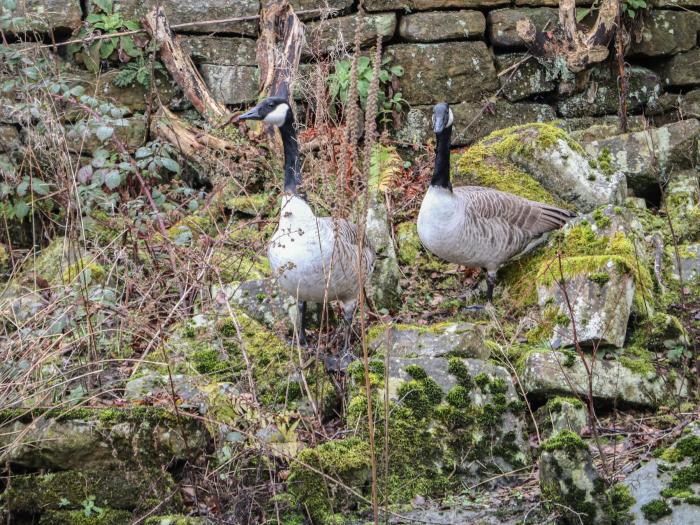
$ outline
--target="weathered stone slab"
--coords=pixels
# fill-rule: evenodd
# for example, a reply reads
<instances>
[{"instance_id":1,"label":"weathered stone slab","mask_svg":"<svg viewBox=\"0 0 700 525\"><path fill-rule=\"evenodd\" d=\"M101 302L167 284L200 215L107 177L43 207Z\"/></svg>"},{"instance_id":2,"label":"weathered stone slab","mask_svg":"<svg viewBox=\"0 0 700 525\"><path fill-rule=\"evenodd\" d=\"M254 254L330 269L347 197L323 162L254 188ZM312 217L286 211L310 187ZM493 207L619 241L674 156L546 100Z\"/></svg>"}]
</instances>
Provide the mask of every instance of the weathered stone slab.
<instances>
[{"instance_id":1,"label":"weathered stone slab","mask_svg":"<svg viewBox=\"0 0 700 525\"><path fill-rule=\"evenodd\" d=\"M692 282L700 282L700 243L681 245L678 248L678 257L680 260L680 265L676 259L674 250L669 250L669 255L673 263L673 267L672 274L674 278L680 280L681 275L685 283Z\"/></svg>"},{"instance_id":2,"label":"weathered stone slab","mask_svg":"<svg viewBox=\"0 0 700 525\"><path fill-rule=\"evenodd\" d=\"M697 33L700 26L700 14L686 11L652 10L644 19L644 23L640 35L641 39L638 43L633 37L630 51L632 55L657 56L670 55L689 50L696 46L697 38Z\"/></svg>"},{"instance_id":3,"label":"weathered stone slab","mask_svg":"<svg viewBox=\"0 0 700 525\"><path fill-rule=\"evenodd\" d=\"M430 10L446 8L476 8L501 6L509 4L509 0L365 0L364 5L366 10L371 11L397 10L402 9L408 12Z\"/></svg>"},{"instance_id":4,"label":"weathered stone slab","mask_svg":"<svg viewBox=\"0 0 700 525\"><path fill-rule=\"evenodd\" d=\"M319 53L323 54L346 49L354 45L354 37L358 24L359 19L357 15L344 16L346 17L333 18L306 24L306 44L304 52L307 56ZM390 39L396 32L397 18L395 13L381 13L377 14L369 14L363 17L360 29L360 46L372 45L376 42L377 36L381 36L384 41Z\"/></svg>"},{"instance_id":5,"label":"weathered stone slab","mask_svg":"<svg viewBox=\"0 0 700 525\"><path fill-rule=\"evenodd\" d=\"M81 0L20 0L17 4L15 9L10 11L5 7L5 3L0 3L0 17L8 14L13 18L22 18L22 23L10 27L11 31L21 32L26 31L44 31L60 29L76 29L80 27L82 18Z\"/></svg>"},{"instance_id":6,"label":"weathered stone slab","mask_svg":"<svg viewBox=\"0 0 700 525\"><path fill-rule=\"evenodd\" d=\"M225 32L256 36L258 28L258 20L230 22L224 22L213 24L205 24L201 22L207 21L259 15L260 2L256 0L237 0L233 3L229 0L209 0L205 2L185 0L169 0L165 3L160 0L114 0L114 9L122 12L123 16L128 19L139 19L156 5L163 5L168 20L171 25L184 24L193 24L175 31L203 33ZM92 10L92 4L88 1L88 11Z\"/></svg>"},{"instance_id":7,"label":"weathered stone slab","mask_svg":"<svg viewBox=\"0 0 700 525\"><path fill-rule=\"evenodd\" d=\"M328 15L327 10L333 10L333 14L341 14L349 10L354 4L354 0L291 0L290 3L301 20L305 20L318 19ZM302 11L309 11L312 10L321 10L317 13L298 14Z\"/></svg>"},{"instance_id":8,"label":"weathered stone slab","mask_svg":"<svg viewBox=\"0 0 700 525\"><path fill-rule=\"evenodd\" d=\"M247 66L231 66L212 64L203 64L199 67L204 80L214 97L225 104L241 104L255 101L258 93L258 87L259 71L257 67Z\"/></svg>"},{"instance_id":9,"label":"weathered stone slab","mask_svg":"<svg viewBox=\"0 0 700 525\"><path fill-rule=\"evenodd\" d=\"M602 116L608 114L617 114L619 105L619 92L617 78L607 67L598 67L593 70L586 90L560 100L557 104L557 110L560 115L566 117ZM651 70L637 66L628 67L629 79L627 98L628 111L635 112L647 106L654 107L661 92L661 88L659 76Z\"/></svg>"},{"instance_id":10,"label":"weathered stone slab","mask_svg":"<svg viewBox=\"0 0 700 525\"><path fill-rule=\"evenodd\" d=\"M611 258L604 266L594 273L584 273L567 278L564 283L554 282L546 286L542 285L538 286L538 299L541 309L555 308L558 314L567 318L568 322L555 325L549 342L554 349L573 345L577 342L583 346L604 345L612 345L622 349L624 345L628 320L631 312L635 289L634 276L619 270L615 261Z\"/></svg>"},{"instance_id":11,"label":"weathered stone slab","mask_svg":"<svg viewBox=\"0 0 700 525\"><path fill-rule=\"evenodd\" d=\"M404 358L430 358L454 356L488 359L490 352L485 343L484 335L478 325L467 323L442 323L437 325L424 327L405 325L393 325L374 335L368 343L371 349L376 352L387 352L391 357Z\"/></svg>"},{"instance_id":12,"label":"weathered stone slab","mask_svg":"<svg viewBox=\"0 0 700 525\"><path fill-rule=\"evenodd\" d=\"M672 492L681 496L670 497L663 491L670 488L672 479L678 470L687 469L693 462L684 451L691 451L695 449L686 445L692 441L700 438L700 426L696 423L689 426L690 433L686 433L671 447L664 452L660 458L653 458L641 467L627 476L623 482L629 489L631 495L635 500L630 510L633 517L632 525L685 525L700 523L700 507L691 498L697 498L696 493L692 486L684 491L671 489ZM666 504L660 506L667 509L667 513L661 512L652 517L645 506L653 502Z\"/></svg>"},{"instance_id":13,"label":"weathered stone slab","mask_svg":"<svg viewBox=\"0 0 700 525\"><path fill-rule=\"evenodd\" d=\"M700 84L700 47L683 53L679 53L663 64L657 70L664 85L675 86L682 86Z\"/></svg>"},{"instance_id":14,"label":"weathered stone slab","mask_svg":"<svg viewBox=\"0 0 700 525\"><path fill-rule=\"evenodd\" d=\"M401 37L410 42L426 42L446 40L483 39L486 25L486 20L482 12L467 10L445 12L430 12L410 14L402 17L399 26L399 33Z\"/></svg>"},{"instance_id":15,"label":"weathered stone slab","mask_svg":"<svg viewBox=\"0 0 700 525\"><path fill-rule=\"evenodd\" d=\"M204 36L186 36L180 38L185 48L190 54L194 62L198 64L205 63L223 65L243 65L256 66L256 40L248 38Z\"/></svg>"},{"instance_id":16,"label":"weathered stone slab","mask_svg":"<svg viewBox=\"0 0 700 525\"><path fill-rule=\"evenodd\" d=\"M697 138L700 134L700 122L694 118L658 128L652 128L646 131L624 134L584 144L586 151L595 158L606 157L613 168L626 174L628 186L642 195L650 188L658 187L659 175L674 167L683 167L688 165Z\"/></svg>"},{"instance_id":17,"label":"weathered stone slab","mask_svg":"<svg viewBox=\"0 0 700 525\"><path fill-rule=\"evenodd\" d=\"M602 117L584 117L558 120L555 124L569 133L572 138L581 144L612 137L620 134L621 122L619 116L604 116ZM635 132L644 130L647 126L647 120L642 116L629 116L627 121L628 127L628 132Z\"/></svg>"},{"instance_id":18,"label":"weathered stone slab","mask_svg":"<svg viewBox=\"0 0 700 525\"><path fill-rule=\"evenodd\" d=\"M527 55L523 53L516 53L512 54L499 55L494 58L499 75L501 91L508 100L514 102L534 95L553 91L556 87L556 82L547 78L547 70L534 56L522 62ZM502 75L504 70L510 70Z\"/></svg>"},{"instance_id":19,"label":"weathered stone slab","mask_svg":"<svg viewBox=\"0 0 700 525\"><path fill-rule=\"evenodd\" d=\"M581 434L588 422L586 406L582 401L574 397L566 397L558 396L548 400L546 404L537 410L535 413L540 433L546 438L563 430L569 430L577 434Z\"/></svg>"},{"instance_id":20,"label":"weathered stone slab","mask_svg":"<svg viewBox=\"0 0 700 525\"><path fill-rule=\"evenodd\" d=\"M565 353L557 351L544 351L530 353L522 363L520 379L527 394L542 397L548 397L559 394L583 396L588 396L589 377L581 358L573 353ZM621 402L636 405L657 406L670 394L678 395L680 391L673 392L675 386L666 382L665 378L652 374L643 374L625 367L618 361L608 361L601 359L600 354L592 367L592 388L594 399L607 402ZM591 356L586 355L587 363L591 367Z\"/></svg>"},{"instance_id":21,"label":"weathered stone slab","mask_svg":"<svg viewBox=\"0 0 700 525\"><path fill-rule=\"evenodd\" d=\"M495 91L499 87L495 69L489 50L483 42L449 42L440 44L401 44L387 47L385 56L392 57L394 63L404 66L405 74L400 80L401 92L409 104L433 104L440 101L453 102L477 101L484 95Z\"/></svg>"},{"instance_id":22,"label":"weathered stone slab","mask_svg":"<svg viewBox=\"0 0 700 525\"><path fill-rule=\"evenodd\" d=\"M541 8L501 9L489 12L488 17L488 33L489 39L494 47L511 48L524 48L525 44L517 34L516 29L516 25L519 20L530 18L537 29L542 30L546 27L550 28L554 28L554 24L558 24L558 10L553 8L545 7Z\"/></svg>"},{"instance_id":23,"label":"weathered stone slab","mask_svg":"<svg viewBox=\"0 0 700 525\"><path fill-rule=\"evenodd\" d=\"M664 191L663 200L663 210L673 225L675 241L679 243L692 243L700 240L700 188L698 174L695 167L687 170L673 170Z\"/></svg>"},{"instance_id":24,"label":"weathered stone slab","mask_svg":"<svg viewBox=\"0 0 700 525\"><path fill-rule=\"evenodd\" d=\"M469 102L454 104L450 106L453 111L455 119L457 123L453 129L452 140L452 145L468 145L496 130L515 125L533 122L545 122L554 120L556 116L551 106L545 104L525 103L512 103L502 100L497 100L492 106L492 111L485 110L483 103ZM412 107L407 116L405 125L397 134L398 138L403 141L415 144L424 144L429 138L434 137L431 123L432 113L432 106L417 105Z\"/></svg>"}]
</instances>

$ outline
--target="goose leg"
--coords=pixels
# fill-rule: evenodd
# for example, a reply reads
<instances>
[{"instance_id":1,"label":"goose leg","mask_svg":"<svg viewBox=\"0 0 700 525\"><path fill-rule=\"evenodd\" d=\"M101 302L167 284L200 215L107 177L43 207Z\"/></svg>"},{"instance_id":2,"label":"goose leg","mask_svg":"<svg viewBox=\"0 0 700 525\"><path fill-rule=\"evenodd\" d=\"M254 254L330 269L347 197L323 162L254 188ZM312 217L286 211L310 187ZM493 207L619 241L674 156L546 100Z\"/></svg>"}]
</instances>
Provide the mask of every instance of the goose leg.
<instances>
[{"instance_id":1,"label":"goose leg","mask_svg":"<svg viewBox=\"0 0 700 525\"><path fill-rule=\"evenodd\" d=\"M492 304L493 297L493 293L496 281L496 271L487 271L487 302Z\"/></svg>"},{"instance_id":2,"label":"goose leg","mask_svg":"<svg viewBox=\"0 0 700 525\"><path fill-rule=\"evenodd\" d=\"M308 343L306 336L306 315L307 305L306 301L297 301L298 315L298 322L297 320L298 332L299 344L305 347Z\"/></svg>"}]
</instances>

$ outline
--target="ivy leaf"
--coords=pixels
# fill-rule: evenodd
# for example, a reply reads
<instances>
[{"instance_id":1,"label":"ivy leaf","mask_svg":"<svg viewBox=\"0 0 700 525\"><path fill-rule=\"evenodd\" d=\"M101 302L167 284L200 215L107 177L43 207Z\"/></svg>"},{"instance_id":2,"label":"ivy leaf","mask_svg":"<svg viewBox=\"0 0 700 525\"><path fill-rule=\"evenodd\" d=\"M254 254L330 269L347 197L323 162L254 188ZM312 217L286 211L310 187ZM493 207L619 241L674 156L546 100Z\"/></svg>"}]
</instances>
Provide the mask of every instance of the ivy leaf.
<instances>
[{"instance_id":1,"label":"ivy leaf","mask_svg":"<svg viewBox=\"0 0 700 525\"><path fill-rule=\"evenodd\" d=\"M135 158L138 159L142 159L151 156L152 152L150 148L146 147L139 147L135 153Z\"/></svg>"},{"instance_id":2,"label":"ivy leaf","mask_svg":"<svg viewBox=\"0 0 700 525\"><path fill-rule=\"evenodd\" d=\"M26 195L29 187L29 181L27 178L23 178L25 179L17 186L16 190L17 196L22 197Z\"/></svg>"},{"instance_id":3,"label":"ivy leaf","mask_svg":"<svg viewBox=\"0 0 700 525\"><path fill-rule=\"evenodd\" d=\"M98 128L95 133L98 139L102 142L104 142L113 136L114 129L108 126L103 125Z\"/></svg>"},{"instance_id":4,"label":"ivy leaf","mask_svg":"<svg viewBox=\"0 0 700 525\"><path fill-rule=\"evenodd\" d=\"M107 173L104 178L104 183L110 190L114 190L121 184L122 180L122 176L120 172L114 170Z\"/></svg>"},{"instance_id":5,"label":"ivy leaf","mask_svg":"<svg viewBox=\"0 0 700 525\"><path fill-rule=\"evenodd\" d=\"M49 184L42 180L34 178L32 181L32 191L38 195L42 196L46 196L49 192Z\"/></svg>"},{"instance_id":6,"label":"ivy leaf","mask_svg":"<svg viewBox=\"0 0 700 525\"><path fill-rule=\"evenodd\" d=\"M21 221L29 214L30 210L29 206L24 200L20 200L15 203L14 207L14 211L15 217Z\"/></svg>"},{"instance_id":7,"label":"ivy leaf","mask_svg":"<svg viewBox=\"0 0 700 525\"><path fill-rule=\"evenodd\" d=\"M172 172L179 174L180 172L180 167L178 163L172 159L171 159L167 157L163 157L160 159L163 167Z\"/></svg>"},{"instance_id":8,"label":"ivy leaf","mask_svg":"<svg viewBox=\"0 0 700 525\"><path fill-rule=\"evenodd\" d=\"M104 167L107 163L108 158L109 156L109 152L103 149L99 149L93 152L93 157L92 164L94 167L99 168Z\"/></svg>"}]
</instances>

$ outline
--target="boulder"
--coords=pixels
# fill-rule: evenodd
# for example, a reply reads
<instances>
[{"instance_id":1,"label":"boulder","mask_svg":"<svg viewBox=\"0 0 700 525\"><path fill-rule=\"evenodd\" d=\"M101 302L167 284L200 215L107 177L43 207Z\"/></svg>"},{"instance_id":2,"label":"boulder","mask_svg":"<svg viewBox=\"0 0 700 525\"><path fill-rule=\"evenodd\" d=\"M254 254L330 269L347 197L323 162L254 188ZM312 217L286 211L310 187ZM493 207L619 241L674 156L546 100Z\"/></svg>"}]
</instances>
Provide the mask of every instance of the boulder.
<instances>
[{"instance_id":1,"label":"boulder","mask_svg":"<svg viewBox=\"0 0 700 525\"><path fill-rule=\"evenodd\" d=\"M386 353L393 358L444 358L452 356L488 359L490 351L485 342L485 337L479 325L461 322L457 323L448 322L430 326L392 325L384 329L371 334L368 343L370 349L374 352Z\"/></svg>"},{"instance_id":2,"label":"boulder","mask_svg":"<svg viewBox=\"0 0 700 525\"><path fill-rule=\"evenodd\" d=\"M359 19L358 14L307 23L306 26L306 45L303 52L305 56L313 56L319 54L326 54L351 48L354 44L354 38ZM366 14L362 19L362 24L360 28L360 45L364 47L375 44L377 36L381 36L383 41L390 39L396 32L397 18L395 13Z\"/></svg>"},{"instance_id":3,"label":"boulder","mask_svg":"<svg viewBox=\"0 0 700 525\"><path fill-rule=\"evenodd\" d=\"M16 409L2 414L3 420L0 424L0 444L6 452L6 462L30 469L46 469L69 470L122 468L126 465L157 466L173 461L191 459L204 450L209 436L200 422L181 413L178 420L173 413L161 408L138 407L131 409L60 409L38 413L35 417L27 411Z\"/></svg>"},{"instance_id":4,"label":"boulder","mask_svg":"<svg viewBox=\"0 0 700 525\"><path fill-rule=\"evenodd\" d=\"M588 416L586 406L581 400L575 397L562 397L558 396L549 399L545 405L539 409L535 414L538 424L539 431L543 438L548 438L564 430L570 431L580 435L588 423Z\"/></svg>"},{"instance_id":5,"label":"boulder","mask_svg":"<svg viewBox=\"0 0 700 525\"><path fill-rule=\"evenodd\" d=\"M628 186L639 195L644 195L650 191L658 191L659 182L665 174L675 168L688 166L700 132L700 122L694 118L660 127L638 132L624 134L590 142L584 145L585 150L601 164L601 161L615 171L622 171L626 176Z\"/></svg>"},{"instance_id":6,"label":"boulder","mask_svg":"<svg viewBox=\"0 0 700 525\"><path fill-rule=\"evenodd\" d=\"M678 245L678 261L674 249L668 249L668 255L672 262L672 274L673 278L680 281L681 277L684 283L696 283L700 284L700 243Z\"/></svg>"},{"instance_id":7,"label":"boulder","mask_svg":"<svg viewBox=\"0 0 700 525\"><path fill-rule=\"evenodd\" d=\"M80 27L82 20L81 0L23 0L18 2L3 2L0 6L0 18L8 15L12 18L16 19L18 23L10 24L9 30L15 32L34 31L39 32L63 29L75 30ZM13 10L5 6L17 4Z\"/></svg>"},{"instance_id":8,"label":"boulder","mask_svg":"<svg viewBox=\"0 0 700 525\"><path fill-rule=\"evenodd\" d=\"M488 32L489 40L494 47L514 49L512 48L525 48L525 44L521 38L517 35L516 26L518 21L529 18L538 30L542 30L546 27L553 28L558 24L558 9L544 7L542 8L535 8L501 9L489 12L488 17Z\"/></svg>"},{"instance_id":9,"label":"boulder","mask_svg":"<svg viewBox=\"0 0 700 525\"><path fill-rule=\"evenodd\" d=\"M700 241L700 187L698 173L695 169L673 171L664 191L663 208L673 224L675 242L682 243Z\"/></svg>"},{"instance_id":10,"label":"boulder","mask_svg":"<svg viewBox=\"0 0 700 525\"><path fill-rule=\"evenodd\" d=\"M292 327L297 314L297 304L295 298L279 290L275 280L270 278L264 278L229 284L223 287L213 286L211 292L213 297L220 297L217 301L220 305L221 313L226 314L227 302L244 312L252 318L272 328L281 326L280 324Z\"/></svg>"},{"instance_id":11,"label":"boulder","mask_svg":"<svg viewBox=\"0 0 700 525\"><path fill-rule=\"evenodd\" d=\"M555 124L559 127L567 131L571 137L582 145L597 140L609 138L621 134L621 125L620 118L616 116L604 116L602 117L584 117L559 120ZM632 132L643 131L647 126L647 120L641 116L628 116L628 128L627 132Z\"/></svg>"},{"instance_id":12,"label":"boulder","mask_svg":"<svg viewBox=\"0 0 700 525\"><path fill-rule=\"evenodd\" d=\"M185 50L189 52L196 65L201 63L234 66L257 66L256 51L256 40L248 38L205 36L188 35L179 38Z\"/></svg>"},{"instance_id":13,"label":"boulder","mask_svg":"<svg viewBox=\"0 0 700 525\"><path fill-rule=\"evenodd\" d=\"M601 116L607 114L617 114L619 105L619 94L617 76L606 66L593 68L585 91L576 93L567 98L561 98L557 103L557 112L564 117ZM658 103L658 98L661 92L660 78L654 71L638 66L630 66L627 70L629 76L627 98L628 112L636 112L648 107L654 109Z\"/></svg>"},{"instance_id":14,"label":"boulder","mask_svg":"<svg viewBox=\"0 0 700 525\"><path fill-rule=\"evenodd\" d=\"M452 141L453 146L469 145L492 132L509 126L524 124L532 122L545 122L554 120L556 116L551 106L545 104L527 103L511 103L504 100L498 99L487 107L481 102L464 102L450 105L455 117L456 126L453 128ZM433 107L428 105L414 105L408 112L404 126L396 133L399 140L413 144L424 144L434 136L431 121Z\"/></svg>"},{"instance_id":15,"label":"boulder","mask_svg":"<svg viewBox=\"0 0 700 525\"><path fill-rule=\"evenodd\" d=\"M688 431L667 449L657 449L660 453L641 467L627 476L623 483L628 489L635 501L630 510L633 520L629 522L635 525L684 525L700 522L700 508L698 504L697 479L697 470L700 465L700 424L690 424Z\"/></svg>"},{"instance_id":16,"label":"boulder","mask_svg":"<svg viewBox=\"0 0 700 525\"><path fill-rule=\"evenodd\" d=\"M537 291L540 309L553 309L565 320L555 322L549 343L554 348L570 347L578 344L588 347L602 344L623 348L635 291L634 276L626 269L620 269L613 258L600 266L595 273L581 273L560 281L554 280L550 283L538 285Z\"/></svg>"},{"instance_id":17,"label":"boulder","mask_svg":"<svg viewBox=\"0 0 700 525\"><path fill-rule=\"evenodd\" d=\"M451 40L478 39L483 39L486 23L484 15L480 11L462 10L458 11L451 11L447 17L444 12L422 12L406 15L401 18L399 29L399 35L404 39L410 42L425 42Z\"/></svg>"},{"instance_id":18,"label":"boulder","mask_svg":"<svg viewBox=\"0 0 700 525\"><path fill-rule=\"evenodd\" d=\"M204 2L193 2L189 0L173 0L163 3L158 0L113 0L114 8L123 14L124 18L138 20L155 6L161 4L164 8L170 25L185 24L192 24L178 30L187 33L213 33L217 32L242 34L248 36L257 37L258 23L257 19L237 22L225 22L214 24L201 24L197 22L259 15L260 5L259 0L238 0L233 3L227 0L208 0ZM88 2L88 15L92 8L92 3Z\"/></svg>"},{"instance_id":19,"label":"boulder","mask_svg":"<svg viewBox=\"0 0 700 525\"><path fill-rule=\"evenodd\" d=\"M633 36L629 53L633 55L656 56L671 55L688 50L696 46L697 33L700 28L700 14L686 11L652 10L645 16L638 42Z\"/></svg>"},{"instance_id":20,"label":"boulder","mask_svg":"<svg viewBox=\"0 0 700 525\"><path fill-rule=\"evenodd\" d=\"M386 56L391 57L394 63L403 67L405 71L399 82L403 96L409 104L433 104L440 101L452 102L477 101L485 94L494 92L499 86L494 65L487 47L484 42L448 42L439 44L402 44L387 46Z\"/></svg>"},{"instance_id":21,"label":"boulder","mask_svg":"<svg viewBox=\"0 0 700 525\"><path fill-rule=\"evenodd\" d=\"M539 481L543 497L557 502L561 507L569 523L581 523L589 525L606 523L605 517L607 504L604 492L604 482L597 473L593 465L592 457L585 442L574 432L563 430L541 444L541 454L539 460Z\"/></svg>"},{"instance_id":22,"label":"boulder","mask_svg":"<svg viewBox=\"0 0 700 525\"><path fill-rule=\"evenodd\" d=\"M528 57L523 53L513 53L504 55L496 55L495 61L499 76L499 81L503 95L512 102L527 98L533 95L550 92L556 88L556 82L548 77L548 70L534 57ZM515 69L508 69L518 64Z\"/></svg>"},{"instance_id":23,"label":"boulder","mask_svg":"<svg viewBox=\"0 0 700 525\"><path fill-rule=\"evenodd\" d=\"M677 54L659 66L657 69L661 82L666 86L684 86L700 84L700 70L697 66L700 62L700 48L696 48L686 52Z\"/></svg>"},{"instance_id":24,"label":"boulder","mask_svg":"<svg viewBox=\"0 0 700 525\"><path fill-rule=\"evenodd\" d=\"M258 93L258 89L259 71L257 67L251 66L231 66L205 63L200 66L200 71L204 80L214 97L225 104L233 105L253 102L257 99Z\"/></svg>"},{"instance_id":25,"label":"boulder","mask_svg":"<svg viewBox=\"0 0 700 525\"><path fill-rule=\"evenodd\" d=\"M446 8L484 8L509 4L507 0L368 0L363 4L368 11L403 10L408 12L439 9Z\"/></svg>"},{"instance_id":26,"label":"boulder","mask_svg":"<svg viewBox=\"0 0 700 525\"><path fill-rule=\"evenodd\" d=\"M592 363L591 356L586 355L587 365L592 368L593 374L592 390L594 399L599 402L646 406L656 406L663 403L670 395L684 395L685 390L650 371L635 371L639 368L630 362L627 367L619 361L602 360L600 356ZM532 352L525 356L519 366L520 372L519 376L523 387L527 394L542 399L557 395L565 395L588 396L589 379L586 367L579 356L572 352L549 351L545 350Z\"/></svg>"}]
</instances>

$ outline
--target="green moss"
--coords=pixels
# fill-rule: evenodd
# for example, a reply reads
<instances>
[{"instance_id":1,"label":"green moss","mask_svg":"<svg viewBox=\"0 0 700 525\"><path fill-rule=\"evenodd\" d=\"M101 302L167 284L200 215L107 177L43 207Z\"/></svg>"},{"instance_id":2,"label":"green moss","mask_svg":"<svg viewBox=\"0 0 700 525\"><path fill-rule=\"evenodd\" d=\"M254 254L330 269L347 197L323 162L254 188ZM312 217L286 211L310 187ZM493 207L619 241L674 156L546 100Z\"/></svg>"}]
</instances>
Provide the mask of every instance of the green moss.
<instances>
[{"instance_id":1,"label":"green moss","mask_svg":"<svg viewBox=\"0 0 700 525\"><path fill-rule=\"evenodd\" d=\"M407 265L414 264L423 251L422 245L418 236L415 221L408 221L400 224L396 227L395 237L398 248L397 257L401 263Z\"/></svg>"},{"instance_id":2,"label":"green moss","mask_svg":"<svg viewBox=\"0 0 700 525\"><path fill-rule=\"evenodd\" d=\"M652 523L657 521L663 517L671 514L672 510L664 500L658 499L645 504L641 508L642 512L645 518Z\"/></svg>"},{"instance_id":3,"label":"green moss","mask_svg":"<svg viewBox=\"0 0 700 525\"><path fill-rule=\"evenodd\" d=\"M606 493L608 501L608 513L610 521L613 525L624 525L633 522L630 510L636 501L632 495L628 487L620 483L611 487Z\"/></svg>"},{"instance_id":4,"label":"green moss","mask_svg":"<svg viewBox=\"0 0 700 525\"><path fill-rule=\"evenodd\" d=\"M143 525L207 525L211 523L207 518L171 514L169 515L153 516L146 519Z\"/></svg>"},{"instance_id":5,"label":"green moss","mask_svg":"<svg viewBox=\"0 0 700 525\"><path fill-rule=\"evenodd\" d=\"M88 284L102 282L106 276L106 272L103 266L93 261L86 261L80 258L78 261L66 268L62 275L62 282L67 283L72 283L78 279L81 283Z\"/></svg>"},{"instance_id":6,"label":"green moss","mask_svg":"<svg viewBox=\"0 0 700 525\"><path fill-rule=\"evenodd\" d=\"M567 429L565 429L560 431L547 440L541 445L541 449L545 451L565 450L569 451L582 450L589 450L586 444L578 434Z\"/></svg>"},{"instance_id":7,"label":"green moss","mask_svg":"<svg viewBox=\"0 0 700 525\"><path fill-rule=\"evenodd\" d=\"M456 408L462 409L468 407L471 402L468 390L460 385L454 387L447 393L446 398L447 403Z\"/></svg>"},{"instance_id":8,"label":"green moss","mask_svg":"<svg viewBox=\"0 0 700 525\"><path fill-rule=\"evenodd\" d=\"M485 390L489 385L491 381L490 377L487 374L483 373L478 373L474 378L474 382L483 390Z\"/></svg>"},{"instance_id":9,"label":"green moss","mask_svg":"<svg viewBox=\"0 0 700 525\"><path fill-rule=\"evenodd\" d=\"M418 380L423 380L428 378L427 374L423 368L417 365L408 365L405 370L413 379Z\"/></svg>"},{"instance_id":10,"label":"green moss","mask_svg":"<svg viewBox=\"0 0 700 525\"><path fill-rule=\"evenodd\" d=\"M588 275L588 279L593 282L601 286L605 285L610 279L610 275L606 272L596 272Z\"/></svg>"},{"instance_id":11,"label":"green moss","mask_svg":"<svg viewBox=\"0 0 700 525\"><path fill-rule=\"evenodd\" d=\"M460 358L454 357L449 359L448 364L448 372L456 377L458 384L470 391L473 386L473 380L468 368Z\"/></svg>"},{"instance_id":12,"label":"green moss","mask_svg":"<svg viewBox=\"0 0 700 525\"><path fill-rule=\"evenodd\" d=\"M288 482L290 492L307 511L315 523L326 524L334 522L334 513L347 511L355 500L354 496L346 491L344 485L361 492L369 479L371 471L371 456L368 443L356 438L349 438L343 440L329 441L317 447L303 450L291 467ZM317 472L323 473L326 477Z\"/></svg>"},{"instance_id":13,"label":"green moss","mask_svg":"<svg viewBox=\"0 0 700 525\"><path fill-rule=\"evenodd\" d=\"M608 175L612 175L616 171L611 152L608 147L604 147L601 151L598 157L597 162L599 168L604 174Z\"/></svg>"},{"instance_id":14,"label":"green moss","mask_svg":"<svg viewBox=\"0 0 700 525\"><path fill-rule=\"evenodd\" d=\"M226 378L229 370L229 365L220 355L218 350L214 348L205 348L190 354L191 363L198 372L207 375L221 379Z\"/></svg>"},{"instance_id":15,"label":"green moss","mask_svg":"<svg viewBox=\"0 0 700 525\"><path fill-rule=\"evenodd\" d=\"M555 412L561 410L562 406L566 404L580 409L584 409L587 407L585 405L580 399L572 397L568 397L556 396L548 400L545 406L548 411Z\"/></svg>"},{"instance_id":16,"label":"green moss","mask_svg":"<svg viewBox=\"0 0 700 525\"><path fill-rule=\"evenodd\" d=\"M602 212L601 209L597 209L593 212L592 217L598 227L602 229L608 228L611 224L611 219Z\"/></svg>"},{"instance_id":17,"label":"green moss","mask_svg":"<svg viewBox=\"0 0 700 525\"><path fill-rule=\"evenodd\" d=\"M515 165L512 160L517 157L530 158L535 150L548 148L562 140L576 151L583 153L581 146L570 138L564 131L548 124L528 124L495 131L471 147L462 155L457 164L457 174L468 184L490 187L536 201L563 206L567 206L555 198L538 182Z\"/></svg>"},{"instance_id":18,"label":"green moss","mask_svg":"<svg viewBox=\"0 0 700 525\"><path fill-rule=\"evenodd\" d=\"M120 525L133 522L134 516L129 512L120 510L108 509L103 509L102 513L94 513L87 517L84 511L80 510L68 511L63 510L57 511L50 510L41 514L40 525Z\"/></svg>"},{"instance_id":19,"label":"green moss","mask_svg":"<svg viewBox=\"0 0 700 525\"><path fill-rule=\"evenodd\" d=\"M646 376L656 374L656 369L653 362L654 357L652 353L645 349L637 346L631 346L624 349L623 354L619 358L619 362L625 367L634 372Z\"/></svg>"}]
</instances>

